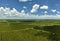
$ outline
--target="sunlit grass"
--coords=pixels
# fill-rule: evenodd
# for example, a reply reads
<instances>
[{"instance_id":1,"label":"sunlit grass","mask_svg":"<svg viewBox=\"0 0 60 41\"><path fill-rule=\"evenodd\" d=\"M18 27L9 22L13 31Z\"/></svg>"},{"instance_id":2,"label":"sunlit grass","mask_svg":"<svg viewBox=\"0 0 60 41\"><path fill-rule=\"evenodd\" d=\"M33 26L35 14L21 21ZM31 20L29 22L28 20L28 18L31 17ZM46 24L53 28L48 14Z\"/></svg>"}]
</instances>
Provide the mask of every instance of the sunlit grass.
<instances>
[{"instance_id":1,"label":"sunlit grass","mask_svg":"<svg viewBox=\"0 0 60 41\"><path fill-rule=\"evenodd\" d=\"M22 22L22 21L13 21L12 23L11 21L6 21L5 19L4 21L0 21L0 41L48 41L51 40L52 41L51 39L48 38L50 37L51 33L53 33L52 31L55 31L54 33L56 32L57 34L58 35L57 38L59 36L60 37L60 34L58 34L57 32L60 31L60 28L59 27L57 28L55 27L54 29L51 29L51 31L45 29L45 26L49 27L48 26L54 27L54 25L60 25L60 21L34 21L34 22ZM56 29L55 28L56 28ZM56 30L56 31L55 30Z\"/></svg>"}]
</instances>

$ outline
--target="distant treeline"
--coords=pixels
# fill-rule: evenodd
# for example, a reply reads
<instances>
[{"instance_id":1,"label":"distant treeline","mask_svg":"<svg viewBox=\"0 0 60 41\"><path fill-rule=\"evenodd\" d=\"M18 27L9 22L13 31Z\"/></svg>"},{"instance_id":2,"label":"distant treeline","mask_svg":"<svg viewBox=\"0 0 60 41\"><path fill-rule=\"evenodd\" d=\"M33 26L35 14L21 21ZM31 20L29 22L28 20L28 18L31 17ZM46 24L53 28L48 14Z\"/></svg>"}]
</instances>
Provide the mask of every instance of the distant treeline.
<instances>
[{"instance_id":1,"label":"distant treeline","mask_svg":"<svg viewBox=\"0 0 60 41\"><path fill-rule=\"evenodd\" d=\"M39 22L43 21L41 22L46 21L44 22L49 21L53 21L51 22L58 21L59 23L60 20L50 19L3 19L1 20L5 20L9 22L18 22L16 21L23 22L34 22L41 21Z\"/></svg>"}]
</instances>

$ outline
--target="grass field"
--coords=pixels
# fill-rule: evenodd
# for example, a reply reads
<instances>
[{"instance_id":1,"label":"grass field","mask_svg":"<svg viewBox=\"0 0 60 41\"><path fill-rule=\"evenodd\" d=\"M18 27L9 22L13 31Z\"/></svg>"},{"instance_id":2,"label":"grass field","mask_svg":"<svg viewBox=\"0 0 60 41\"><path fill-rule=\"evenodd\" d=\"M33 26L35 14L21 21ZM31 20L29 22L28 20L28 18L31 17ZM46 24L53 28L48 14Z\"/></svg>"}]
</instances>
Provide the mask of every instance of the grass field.
<instances>
[{"instance_id":1,"label":"grass field","mask_svg":"<svg viewBox=\"0 0 60 41\"><path fill-rule=\"evenodd\" d=\"M27 21L15 20L17 21L13 20L0 20L0 41L60 41L60 20L47 20L41 21L43 20L39 21Z\"/></svg>"}]
</instances>

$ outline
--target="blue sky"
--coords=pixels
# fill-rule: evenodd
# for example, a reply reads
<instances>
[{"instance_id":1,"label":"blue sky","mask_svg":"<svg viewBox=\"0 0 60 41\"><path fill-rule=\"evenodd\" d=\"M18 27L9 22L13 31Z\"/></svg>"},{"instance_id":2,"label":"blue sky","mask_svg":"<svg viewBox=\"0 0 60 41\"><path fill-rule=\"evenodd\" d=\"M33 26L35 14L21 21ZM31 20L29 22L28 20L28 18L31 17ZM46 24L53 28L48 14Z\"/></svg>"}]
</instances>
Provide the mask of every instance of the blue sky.
<instances>
[{"instance_id":1,"label":"blue sky","mask_svg":"<svg viewBox=\"0 0 60 41\"><path fill-rule=\"evenodd\" d=\"M35 19L35 15L37 17L37 16L40 17L40 16L45 16L48 15L49 16L50 15L50 18L52 14L53 16L60 15L60 0L0 0L0 11L2 11L2 8L4 13L4 14L2 12L0 12L2 17L4 15L6 17L7 15L5 15L5 13L7 13L6 11L7 11L7 9L6 8L8 8L8 11L10 11L11 14L11 10L15 12L16 11L17 14L16 15L19 15L18 13L21 13L22 14L23 13L23 15L25 14L27 14L29 17L34 16ZM12 16L7 16L11 18L14 15L12 14ZM14 17L17 18L17 16L15 16L13 17L14 18ZM11 15L8 13L8 15ZM21 17L18 16L21 19ZM25 18L22 16L23 18ZM10 10L9 10L10 9ZM5 11L4 11L5 10ZM2 14L3 14L3 15ZM28 17L27 18L28 18Z\"/></svg>"}]
</instances>

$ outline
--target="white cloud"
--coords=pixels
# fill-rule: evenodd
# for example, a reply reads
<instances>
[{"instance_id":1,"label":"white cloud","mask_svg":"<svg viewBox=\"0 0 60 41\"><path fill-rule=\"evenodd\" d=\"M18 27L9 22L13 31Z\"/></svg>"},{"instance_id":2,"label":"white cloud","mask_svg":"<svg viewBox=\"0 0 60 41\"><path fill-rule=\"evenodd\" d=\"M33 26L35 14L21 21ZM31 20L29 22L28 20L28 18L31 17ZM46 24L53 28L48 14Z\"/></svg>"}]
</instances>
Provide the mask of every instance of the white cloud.
<instances>
[{"instance_id":1,"label":"white cloud","mask_svg":"<svg viewBox=\"0 0 60 41\"><path fill-rule=\"evenodd\" d=\"M19 2L24 2L31 1L33 0L19 0Z\"/></svg>"},{"instance_id":2,"label":"white cloud","mask_svg":"<svg viewBox=\"0 0 60 41\"><path fill-rule=\"evenodd\" d=\"M34 13L38 10L40 5L36 4L34 4L32 8L31 13Z\"/></svg>"},{"instance_id":3,"label":"white cloud","mask_svg":"<svg viewBox=\"0 0 60 41\"><path fill-rule=\"evenodd\" d=\"M44 15L40 16L41 18L42 19L60 19L60 15Z\"/></svg>"},{"instance_id":4,"label":"white cloud","mask_svg":"<svg viewBox=\"0 0 60 41\"><path fill-rule=\"evenodd\" d=\"M55 9L50 10L53 12L54 12L58 11Z\"/></svg>"},{"instance_id":5,"label":"white cloud","mask_svg":"<svg viewBox=\"0 0 60 41\"><path fill-rule=\"evenodd\" d=\"M23 10L21 10L21 13L25 13L25 11Z\"/></svg>"},{"instance_id":6,"label":"white cloud","mask_svg":"<svg viewBox=\"0 0 60 41\"><path fill-rule=\"evenodd\" d=\"M46 11L43 12L45 16L46 15L49 13Z\"/></svg>"},{"instance_id":7,"label":"white cloud","mask_svg":"<svg viewBox=\"0 0 60 41\"><path fill-rule=\"evenodd\" d=\"M24 6L22 7L25 9L28 7Z\"/></svg>"},{"instance_id":8,"label":"white cloud","mask_svg":"<svg viewBox=\"0 0 60 41\"><path fill-rule=\"evenodd\" d=\"M49 12L45 11L44 11L45 14Z\"/></svg>"},{"instance_id":9,"label":"white cloud","mask_svg":"<svg viewBox=\"0 0 60 41\"><path fill-rule=\"evenodd\" d=\"M59 10L58 12L57 10L57 14L60 14Z\"/></svg>"},{"instance_id":10,"label":"white cloud","mask_svg":"<svg viewBox=\"0 0 60 41\"><path fill-rule=\"evenodd\" d=\"M48 6L44 5L39 8L41 9L46 9L44 10L48 9Z\"/></svg>"},{"instance_id":11,"label":"white cloud","mask_svg":"<svg viewBox=\"0 0 60 41\"><path fill-rule=\"evenodd\" d=\"M25 13L24 9L23 11L22 9L21 12L17 11L14 7L12 10L9 8L0 7L0 19L60 19L60 15L39 15L41 16L37 15L29 14Z\"/></svg>"},{"instance_id":12,"label":"white cloud","mask_svg":"<svg viewBox=\"0 0 60 41\"><path fill-rule=\"evenodd\" d=\"M27 2L29 0L18 0L21 2Z\"/></svg>"}]
</instances>

